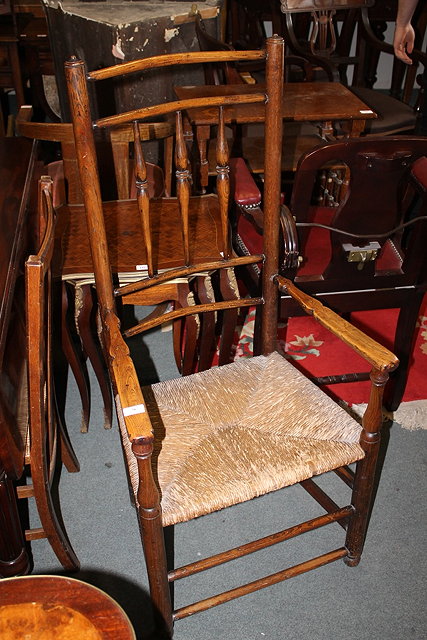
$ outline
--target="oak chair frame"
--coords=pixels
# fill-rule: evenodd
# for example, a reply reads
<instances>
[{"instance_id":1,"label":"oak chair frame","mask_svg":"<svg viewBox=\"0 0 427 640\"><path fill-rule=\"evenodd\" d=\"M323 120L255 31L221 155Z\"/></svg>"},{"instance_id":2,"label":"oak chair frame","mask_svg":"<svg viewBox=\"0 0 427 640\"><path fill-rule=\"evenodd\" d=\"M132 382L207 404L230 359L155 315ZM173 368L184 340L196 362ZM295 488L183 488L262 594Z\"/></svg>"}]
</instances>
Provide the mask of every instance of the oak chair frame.
<instances>
[{"instance_id":1,"label":"oak chair frame","mask_svg":"<svg viewBox=\"0 0 427 640\"><path fill-rule=\"evenodd\" d=\"M179 53L131 62L86 74L83 62L73 58L65 66L81 178L89 226L95 230L90 238L99 303L103 345L107 356L119 421L123 426L123 443L136 461L138 471L137 488L138 515L149 579L152 602L161 626L170 638L174 621L342 558L351 566L358 564L363 546L369 513L373 479L380 440L382 392L390 371L398 365L395 356L316 301L298 290L291 282L278 274L280 192L281 104L283 89L283 40L275 36L267 40L266 52ZM168 572L163 534L159 491L153 476L152 461L154 440L153 429L129 350L123 338L116 312L116 298L135 291L147 289L178 275L187 276L198 271L243 267L262 262L263 297L197 305L197 314L257 304L262 316L262 351L267 356L275 351L279 291L287 292L310 313L369 361L372 367L372 383L370 403L364 417L360 443L365 453L357 468L351 504L340 509L310 480L303 486L328 510L327 514L259 540ZM106 238L93 141L93 124L90 116L87 83L155 66L213 61L253 60L267 58L267 97L258 94L256 100L266 102L266 125L264 254L238 258L231 253L226 206L223 210L223 259L201 264L192 263L189 249L186 210L189 194L188 160L179 114L177 120L177 191L183 211L184 266L156 274L154 264L149 265L149 276L136 283L119 288L113 287L106 245ZM174 611L168 583L322 526L330 522L348 522L345 545L321 556L232 590ZM131 112L97 120L94 127L111 126L125 121L206 104L206 100L197 99L135 110ZM226 202L229 190L226 147L223 141L218 148L219 170L218 193ZM124 332L124 337L161 324L167 318L185 317L196 310L191 307L174 311L150 322L142 322L130 332ZM142 212L147 208L142 161L138 170L138 196ZM346 468L336 471L348 484L353 485L353 474ZM226 106L228 98L222 97L209 104ZM232 96L235 101L246 101L248 96ZM223 125L219 122L219 139L223 138Z\"/></svg>"}]
</instances>

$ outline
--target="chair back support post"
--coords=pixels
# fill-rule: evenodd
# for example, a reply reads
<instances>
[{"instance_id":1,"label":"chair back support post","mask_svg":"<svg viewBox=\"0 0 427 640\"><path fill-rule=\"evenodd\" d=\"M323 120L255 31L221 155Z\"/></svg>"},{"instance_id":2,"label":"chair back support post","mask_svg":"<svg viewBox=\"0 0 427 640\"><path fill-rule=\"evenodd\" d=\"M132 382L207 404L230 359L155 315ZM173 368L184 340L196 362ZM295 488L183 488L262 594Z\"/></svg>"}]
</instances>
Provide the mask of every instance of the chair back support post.
<instances>
[{"instance_id":1,"label":"chair back support post","mask_svg":"<svg viewBox=\"0 0 427 640\"><path fill-rule=\"evenodd\" d=\"M18 497L35 497L41 527L29 528L26 532L26 540L42 538L48 539L58 559L66 570L78 570L80 565L77 557L69 541L50 490L59 455L69 471L74 472L79 470L78 462L70 443L64 432L56 407L53 361L52 312L52 277L51 266L54 249L54 214L52 202L52 179L48 176L41 176L38 195L40 221L39 225L41 245L37 254L28 256L25 266L27 362L30 451L29 462L33 487L24 487L28 493L18 491Z\"/></svg>"},{"instance_id":2,"label":"chair back support post","mask_svg":"<svg viewBox=\"0 0 427 640\"><path fill-rule=\"evenodd\" d=\"M269 92L266 106L265 129L265 178L264 201L264 227L263 236L265 260L262 275L262 288L265 303L262 308L262 349L265 356L275 350L276 343L278 303L278 290L272 278L277 274L279 261L280 195L281 163L281 145L277 145L277 140L282 138L282 110L284 63L284 46L282 38L274 36L267 41L266 81Z\"/></svg>"},{"instance_id":3,"label":"chair back support post","mask_svg":"<svg viewBox=\"0 0 427 640\"><path fill-rule=\"evenodd\" d=\"M114 302L111 283L111 271L108 258L107 240L103 220L103 214L96 153L91 121L89 99L86 83L84 62L73 57L64 64L68 89L70 106L73 123L77 155L82 188L86 194L87 221L90 226L97 230L97 242L92 241L96 234L88 233L91 240L91 250L97 290L101 308L110 310L114 309Z\"/></svg>"},{"instance_id":4,"label":"chair back support post","mask_svg":"<svg viewBox=\"0 0 427 640\"><path fill-rule=\"evenodd\" d=\"M46 211L44 204L46 197L46 192L51 193L52 185L51 179L46 176L41 178L41 187L38 194L39 211L43 211L40 221L40 237L43 241L37 256L30 256L26 265L26 284L27 308L31 309L32 315L27 327L29 382L29 396L32 409L31 418L32 436L31 447L39 447L37 454L33 457L46 463L46 458L43 454L43 438L51 438L50 428L54 419L52 405L52 377L50 357L47 358L46 367L41 367L41 362L44 362L43 351L50 355L51 345L44 342L51 342L51 319L50 308L51 304L50 277L49 267L53 251L53 211ZM47 406L40 406L39 398L45 398ZM53 442L49 442L51 456L54 452ZM45 426L45 419L50 434L44 434ZM44 291L46 287L46 301L44 297ZM45 284L45 276L49 279Z\"/></svg>"}]
</instances>

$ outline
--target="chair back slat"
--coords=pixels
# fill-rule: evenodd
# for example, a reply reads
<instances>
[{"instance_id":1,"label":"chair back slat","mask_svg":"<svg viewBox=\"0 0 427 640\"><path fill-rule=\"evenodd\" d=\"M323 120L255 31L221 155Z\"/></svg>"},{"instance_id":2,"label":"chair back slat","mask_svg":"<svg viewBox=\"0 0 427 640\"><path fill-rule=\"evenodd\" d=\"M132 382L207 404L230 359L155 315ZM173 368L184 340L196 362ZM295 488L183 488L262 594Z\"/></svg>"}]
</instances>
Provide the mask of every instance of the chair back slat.
<instances>
[{"instance_id":1,"label":"chair back slat","mask_svg":"<svg viewBox=\"0 0 427 640\"><path fill-rule=\"evenodd\" d=\"M215 107L221 104L228 106L243 104L262 103L265 101L265 94L261 93L241 94L235 94L226 96L216 97L193 98L178 100L145 107L114 115L97 119L94 123L95 127L99 128L114 127L138 120L156 118L160 118L178 110L183 111L189 109L201 107Z\"/></svg>"},{"instance_id":2,"label":"chair back slat","mask_svg":"<svg viewBox=\"0 0 427 640\"><path fill-rule=\"evenodd\" d=\"M229 203L230 187L229 168L228 164L229 156L225 132L224 111L222 106L219 110L218 127L216 149L217 190L221 214L221 221L223 241L222 253L225 259L229 259L230 255L229 224Z\"/></svg>"},{"instance_id":3,"label":"chair back slat","mask_svg":"<svg viewBox=\"0 0 427 640\"><path fill-rule=\"evenodd\" d=\"M144 241L146 249L148 274L150 278L154 275L153 262L153 256L150 223L150 204L148 188L147 170L141 143L139 128L139 124L136 120L133 124L134 140L135 166L135 175L137 200L141 221Z\"/></svg>"},{"instance_id":4,"label":"chair back slat","mask_svg":"<svg viewBox=\"0 0 427 640\"><path fill-rule=\"evenodd\" d=\"M191 187L190 188L191 174L189 168L189 162L185 140L181 111L176 111L176 147L175 151L176 173L176 188L182 223L182 233L184 248L184 259L187 266L190 264L189 232L189 202Z\"/></svg>"},{"instance_id":5,"label":"chair back slat","mask_svg":"<svg viewBox=\"0 0 427 640\"><path fill-rule=\"evenodd\" d=\"M204 52L174 56L159 56L155 59L121 65L119 70L115 68L85 74L83 62L73 59L66 63L66 74L89 236L97 293L103 318L114 308L116 296L142 294L149 286L150 300L155 298L160 275L164 284L169 284L178 277L187 279L188 295L177 297L173 319L186 318L189 314L214 312L218 303L219 318L238 317L233 309L251 303L239 301L239 293L224 297L224 277L218 279L218 296L211 305L200 305L197 296L200 272L232 268L249 259L235 256L231 248L229 209L230 199L229 153L224 126L234 117L232 109L245 104L265 103L266 153L265 226L265 245L267 251L273 250L269 260L267 281L271 284L278 267L278 239L280 192L280 150L277 143L282 131L283 40L276 36L268 39L265 52ZM141 108L96 119L91 117L89 94L89 81L102 80L182 61L186 63L203 61L266 60L266 89L259 93L223 95L175 101ZM102 203L94 139L105 128L111 139L120 143L122 126L133 128L137 218L132 218L132 199L122 203ZM148 163L141 132L153 118L158 122L161 116L170 124L175 117L175 159L176 181L174 198L154 196L149 181ZM188 146L188 125L184 120L191 109L200 109L218 130L216 152L217 176L215 193L193 196L193 181ZM123 285L114 287L110 262L119 255L123 235L135 237L135 244L127 262L138 270L142 264L147 265L147 275L143 274L139 282ZM120 206L129 209L129 230L117 217ZM276 317L277 290L274 284L268 313ZM264 255L249 257L250 263L264 263ZM251 300L255 305L264 305L264 297Z\"/></svg>"},{"instance_id":6,"label":"chair back slat","mask_svg":"<svg viewBox=\"0 0 427 640\"><path fill-rule=\"evenodd\" d=\"M120 76L127 74L142 72L151 69L174 65L195 64L224 61L223 62L250 60L265 60L265 50L249 50L247 51L222 51L200 52L182 52L173 54L159 55L127 62L120 65L114 65L103 69L93 70L88 73L88 81L107 79Z\"/></svg>"}]
</instances>

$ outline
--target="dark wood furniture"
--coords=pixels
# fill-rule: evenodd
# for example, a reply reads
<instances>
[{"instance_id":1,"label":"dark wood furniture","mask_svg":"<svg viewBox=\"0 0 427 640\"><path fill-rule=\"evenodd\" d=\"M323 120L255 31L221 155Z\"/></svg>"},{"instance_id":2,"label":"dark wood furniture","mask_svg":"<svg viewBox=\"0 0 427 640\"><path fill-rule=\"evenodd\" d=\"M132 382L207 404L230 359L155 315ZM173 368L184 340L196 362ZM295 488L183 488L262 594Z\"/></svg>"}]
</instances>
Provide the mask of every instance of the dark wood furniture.
<instances>
[{"instance_id":1,"label":"dark wood furniture","mask_svg":"<svg viewBox=\"0 0 427 640\"><path fill-rule=\"evenodd\" d=\"M350 137L358 136L364 131L366 121L375 118L376 114L342 84L331 82L320 83L300 82L294 82L285 84L282 108L282 117L285 122L312 122L319 123L321 138L327 139L334 135L334 127L338 122ZM211 135L211 127L215 120L215 112L209 108L193 108L186 110L189 126L195 128L195 135L200 156L201 184L202 188L206 188L208 180L207 145ZM241 85L206 85L202 86L174 86L175 93L180 100L232 95L242 91ZM225 122L239 124L259 123L264 121L263 106L256 105L235 105L227 107L224 111ZM261 83L245 87L246 93L256 93L265 89ZM298 153L294 153L295 160Z\"/></svg>"},{"instance_id":2,"label":"dark wood furniture","mask_svg":"<svg viewBox=\"0 0 427 640\"><path fill-rule=\"evenodd\" d=\"M427 150L425 138L395 137L362 138L328 144L309 153L302 157L296 173L289 210L283 209L282 268L302 290L322 301L337 312L348 314L357 311L390 308L399 308L393 348L400 361L398 369L393 373L385 395L386 409L396 411L403 397L415 338L420 306L427 288L427 263L425 247L427 242ZM245 200L248 192L246 175L244 184L236 186L236 196L241 214L237 223L236 243L240 250L260 250L262 245L260 230L262 223L261 209L251 206L252 200ZM342 196L337 207L327 207L317 201L318 175L328 166L340 167ZM301 313L298 307L289 296L281 296L280 313L282 320ZM329 378L329 384L367 379L368 373L360 371ZM251 199L261 200L260 192Z\"/></svg>"},{"instance_id":3,"label":"dark wood furniture","mask_svg":"<svg viewBox=\"0 0 427 640\"><path fill-rule=\"evenodd\" d=\"M0 89L14 89L18 108L24 103L24 87L19 56L19 50L18 45L19 39L17 26L10 2L10 0L0 0ZM7 128L7 117L9 110L5 109L3 115L3 105L0 103L0 135L5 135Z\"/></svg>"},{"instance_id":4,"label":"dark wood furniture","mask_svg":"<svg viewBox=\"0 0 427 640\"><path fill-rule=\"evenodd\" d=\"M40 179L38 199L39 206L38 223L39 249L37 253L29 256L25 264L26 333L28 368L28 381L27 392L21 400L28 405L28 432L26 440L25 462L32 480L16 488L18 498L35 498L41 527L32 527L24 532L27 541L47 538L58 559L66 570L79 570L80 564L66 534L58 504L52 493L52 487L59 462L63 463L69 472L79 472L79 464L60 418L57 405L55 386L53 311L54 305L52 267L55 237L55 223L52 199L52 179L46 176Z\"/></svg>"},{"instance_id":5,"label":"dark wood furniture","mask_svg":"<svg viewBox=\"0 0 427 640\"><path fill-rule=\"evenodd\" d=\"M374 1L357 0L308 2L301 4L286 1L272 0L272 11L279 14L282 26L280 30L292 52L306 57L314 67L319 60L323 65L329 61L341 82L351 87L352 91L379 116L376 120L367 123L365 134L388 135L405 132L411 133L416 129L418 111L424 89L421 78L427 63L427 55L417 48L412 55L413 66L405 65L394 56L393 46L377 37L371 24L369 8ZM375 73L380 55L389 58L392 69L386 85L387 91L374 89ZM417 31L417 46L422 46L427 20L427 5L419 1L414 23ZM356 47L355 52L351 52L353 36L355 36Z\"/></svg>"},{"instance_id":6,"label":"dark wood furniture","mask_svg":"<svg viewBox=\"0 0 427 640\"><path fill-rule=\"evenodd\" d=\"M2 382L0 396L0 576L7 576L29 572L29 559L18 514L14 481L21 477L24 469L26 436L28 424L28 412L26 386L25 300L24 295L23 266L31 244L35 242L34 228L30 213L35 205L34 194L31 189L39 171L32 142L23 139L1 138L0 143L0 213L2 224L0 248L0 355Z\"/></svg>"},{"instance_id":7,"label":"dark wood furniture","mask_svg":"<svg viewBox=\"0 0 427 640\"><path fill-rule=\"evenodd\" d=\"M47 576L28 576L7 579L0 581L0 600L1 604L0 627L0 634L3 640L11 640L16 638L16 630L25 628L26 640L38 640L42 637L72 637L88 640L135 640L136 636L129 620L122 608L106 593L91 585L69 577Z\"/></svg>"},{"instance_id":8,"label":"dark wood furniture","mask_svg":"<svg viewBox=\"0 0 427 640\"><path fill-rule=\"evenodd\" d=\"M46 0L42 0L46 13L55 67L62 118L66 122L70 121L63 65L72 52L79 51L89 70L125 62L142 57L197 49L197 43L194 37L194 6L192 2L153 0L146 2L131 3L126 0L117 0L114 4L106 3L82 2L78 0L67 0L57 5ZM147 91L129 79L128 84L124 86L118 78L101 97L98 93L93 104L98 116L102 116L111 105L118 110L138 108L144 99L144 106L155 103L160 99L170 99L173 95L173 84L193 84L202 80L202 72L197 66L193 68L175 69L172 76L164 75L154 78L148 73L145 79ZM211 25L213 32L219 35L221 28L223 0L213 0L208 3L201 2L198 6L205 20Z\"/></svg>"},{"instance_id":9,"label":"dark wood furniture","mask_svg":"<svg viewBox=\"0 0 427 640\"><path fill-rule=\"evenodd\" d=\"M243 157L253 173L263 173L264 151L264 129L261 123L240 125L232 123L228 130L231 156ZM298 160L302 154L323 142L318 126L314 123L287 122L284 128L282 155L282 171L287 174L295 171ZM253 84L265 81L263 65L250 63L239 67L227 63L223 65L204 65L205 85L235 85L240 83ZM229 45L210 34L203 19L197 14L195 20L195 30L201 51L233 50ZM296 66L302 72L304 81L309 79L304 74L307 64L306 60L292 56L285 56L285 70L292 69ZM215 175L215 139L209 141L209 148L207 152L209 175Z\"/></svg>"},{"instance_id":10,"label":"dark wood furniture","mask_svg":"<svg viewBox=\"0 0 427 640\"><path fill-rule=\"evenodd\" d=\"M54 65L51 50L47 23L42 0L11 0L13 13L15 18L22 72L25 83L28 88L26 92L26 101L19 104L31 103L37 114L37 118L43 120L47 119L52 122L60 122L60 113L56 86Z\"/></svg>"},{"instance_id":11,"label":"dark wood furniture","mask_svg":"<svg viewBox=\"0 0 427 640\"><path fill-rule=\"evenodd\" d=\"M32 265L27 267L28 280L24 282L24 264L28 254L35 251L44 236L45 215L38 206L37 185L43 166L37 159L36 144L24 139L6 138L0 141L1 212L3 233L0 246L1 281L0 332L2 385L1 389L0 420L0 577L27 573L30 569L30 560L25 542L48 536L60 560L67 569L76 569L78 563L63 533L57 511L50 494L50 487L55 466L55 454L59 445L69 470L78 470L70 445L60 431L56 432L52 355L52 324L49 311L50 272L43 273L43 267L33 256ZM16 499L35 496L41 522L41 527L24 530L19 516ZM23 482L28 468L32 476L32 483ZM49 253L39 257L51 260L51 248Z\"/></svg>"},{"instance_id":12,"label":"dark wood furniture","mask_svg":"<svg viewBox=\"0 0 427 640\"><path fill-rule=\"evenodd\" d=\"M137 507L153 605L160 626L171 636L174 621L342 558L350 567L359 564L369 515L380 436L382 393L390 371L398 364L396 357L278 274L281 150L284 42L276 36L267 41L266 51L183 53L143 60L86 73L83 62L75 58L66 64L70 104L100 309L102 340L109 368L128 471ZM125 339L168 320L196 314L203 326L204 318L256 304L262 321L262 355L142 388ZM141 72L145 69L214 61L259 60L266 57L266 94L237 94L189 101L180 100L147 109L142 108L92 121L87 84L107 79L112 75ZM266 537L168 571L163 533L164 528L299 482L322 505L322 512L316 517ZM275 351L279 293L288 294L366 359L372 367L371 398L361 426ZM111 209L101 201L93 135L94 129L111 127L130 121L135 123L138 198L147 247L152 243L153 251L146 250L148 274L137 282L120 288L113 283L105 222ZM252 100L263 104L266 140L263 253L236 258L231 248L228 217L229 176L223 112L230 102L238 104ZM314 558L174 611L169 583L331 523L339 523L346 529L345 544ZM122 332L115 307L123 295L156 288L160 283L199 272L217 274L253 264L262 265L261 290L255 298L223 300L186 306ZM162 227L157 225L158 201L149 199L146 187L144 161L138 142L138 121L164 113L176 113L177 195L182 217L169 216ZM203 107L218 114L218 210L203 207L212 197L190 198L191 178L182 122L182 111ZM341 508L314 483L313 476L333 469L353 489L347 503ZM156 246L169 238L182 242L179 255L160 273ZM199 230L216 238L216 252L203 254L192 239ZM354 477L347 464L358 461Z\"/></svg>"}]
</instances>

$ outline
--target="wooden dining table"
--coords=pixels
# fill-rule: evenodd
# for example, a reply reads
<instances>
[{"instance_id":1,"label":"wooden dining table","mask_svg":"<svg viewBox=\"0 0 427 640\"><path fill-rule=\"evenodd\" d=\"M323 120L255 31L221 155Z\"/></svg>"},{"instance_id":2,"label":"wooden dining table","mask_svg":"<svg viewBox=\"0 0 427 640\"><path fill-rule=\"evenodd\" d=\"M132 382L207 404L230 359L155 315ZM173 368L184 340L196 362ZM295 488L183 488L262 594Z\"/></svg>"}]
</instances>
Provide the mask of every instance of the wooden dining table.
<instances>
[{"instance_id":1,"label":"wooden dining table","mask_svg":"<svg viewBox=\"0 0 427 640\"><path fill-rule=\"evenodd\" d=\"M290 122L308 122L317 123L319 127L320 140L330 140L335 138L336 134L335 128L338 123L341 132L348 137L357 137L364 131L366 120L375 118L378 116L348 88L339 83L329 82L296 82L285 84L283 106L283 120ZM217 119L217 107L196 107L186 110L186 117L188 128L194 129L200 157L200 184L203 190L207 185L208 179L207 145L211 134L210 127ZM178 100L239 94L262 93L266 86L260 83L251 85L221 85L175 86L174 90ZM265 109L262 103L238 104L224 107L225 124L246 124L263 122Z\"/></svg>"}]
</instances>

